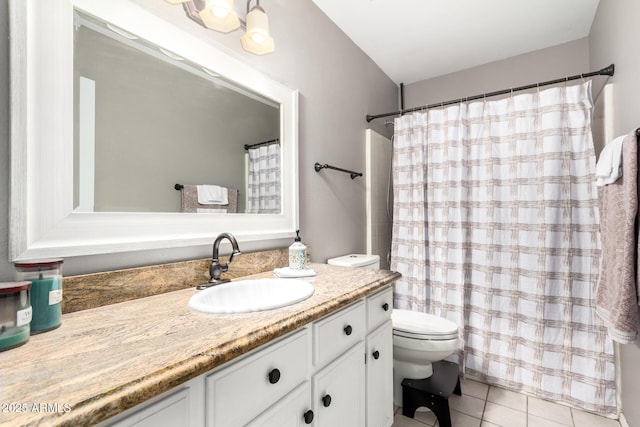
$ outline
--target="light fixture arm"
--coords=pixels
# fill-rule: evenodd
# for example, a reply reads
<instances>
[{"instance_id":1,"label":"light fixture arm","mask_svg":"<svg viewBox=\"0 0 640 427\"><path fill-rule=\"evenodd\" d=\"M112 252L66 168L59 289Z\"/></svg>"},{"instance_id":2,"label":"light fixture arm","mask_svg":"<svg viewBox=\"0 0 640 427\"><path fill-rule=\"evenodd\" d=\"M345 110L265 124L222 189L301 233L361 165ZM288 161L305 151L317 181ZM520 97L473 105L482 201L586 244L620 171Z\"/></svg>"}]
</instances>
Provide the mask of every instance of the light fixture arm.
<instances>
[{"instance_id":1,"label":"light fixture arm","mask_svg":"<svg viewBox=\"0 0 640 427\"><path fill-rule=\"evenodd\" d=\"M249 13L252 9L251 6L251 2L254 0L247 0L246 9L246 14L245 16L249 14ZM242 28L246 29L246 21L241 18L239 18L241 25ZM264 10L260 5L260 0L255 0L256 4L254 7L257 7L264 12Z\"/></svg>"},{"instance_id":2,"label":"light fixture arm","mask_svg":"<svg viewBox=\"0 0 640 427\"><path fill-rule=\"evenodd\" d=\"M247 0L246 11L247 15L250 11L250 9L251 1L253 0ZM259 6L259 0L256 0L256 5Z\"/></svg>"}]
</instances>

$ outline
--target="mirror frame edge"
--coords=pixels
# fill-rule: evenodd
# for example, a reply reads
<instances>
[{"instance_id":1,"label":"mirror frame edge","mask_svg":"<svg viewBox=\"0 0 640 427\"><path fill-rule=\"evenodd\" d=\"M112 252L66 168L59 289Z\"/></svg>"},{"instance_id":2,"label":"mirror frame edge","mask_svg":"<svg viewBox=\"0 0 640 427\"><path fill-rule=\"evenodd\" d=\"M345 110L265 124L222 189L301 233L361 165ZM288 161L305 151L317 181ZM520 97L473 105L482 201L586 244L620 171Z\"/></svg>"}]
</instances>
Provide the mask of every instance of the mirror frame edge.
<instances>
[{"instance_id":1,"label":"mirror frame edge","mask_svg":"<svg viewBox=\"0 0 640 427\"><path fill-rule=\"evenodd\" d=\"M218 233L232 232L239 241L266 241L294 237L299 222L298 155L298 92L270 79L240 60L164 21L129 0L52 0L38 3L22 0L9 0L10 36L11 155L9 227L9 260L90 255L210 244ZM98 17L108 9L109 18L125 16L123 29L130 31L126 23L141 17L165 25L185 40L195 43L187 55L198 49L214 54L211 63L223 58L225 66L222 74L241 85L272 98L281 104L282 176L282 214L239 214L230 216L218 214L134 213L73 213L72 183L73 97L73 13L74 6Z\"/></svg>"}]
</instances>

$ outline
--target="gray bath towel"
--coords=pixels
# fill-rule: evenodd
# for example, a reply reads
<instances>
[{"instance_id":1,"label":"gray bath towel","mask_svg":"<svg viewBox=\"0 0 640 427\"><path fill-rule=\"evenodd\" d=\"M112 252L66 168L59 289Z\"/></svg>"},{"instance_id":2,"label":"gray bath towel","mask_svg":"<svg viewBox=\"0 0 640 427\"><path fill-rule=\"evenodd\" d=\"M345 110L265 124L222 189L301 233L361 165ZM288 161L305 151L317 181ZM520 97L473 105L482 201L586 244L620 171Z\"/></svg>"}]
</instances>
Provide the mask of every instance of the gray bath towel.
<instances>
[{"instance_id":1,"label":"gray bath towel","mask_svg":"<svg viewBox=\"0 0 640 427\"><path fill-rule=\"evenodd\" d=\"M202 212L200 213L214 212L237 213L238 189L227 189L228 193L228 205L218 205L210 204L204 205L198 203L197 186L195 185L184 185L181 191L181 206L182 212L191 213Z\"/></svg>"},{"instance_id":2,"label":"gray bath towel","mask_svg":"<svg viewBox=\"0 0 640 427\"><path fill-rule=\"evenodd\" d=\"M612 339L621 343L631 343L636 339L639 319L638 294L638 232L636 226L638 211L638 142L634 132L625 137L622 144L622 177L613 183L598 188L599 203L601 223L600 227L602 248L601 270L596 291L596 313L605 323Z\"/></svg>"}]
</instances>

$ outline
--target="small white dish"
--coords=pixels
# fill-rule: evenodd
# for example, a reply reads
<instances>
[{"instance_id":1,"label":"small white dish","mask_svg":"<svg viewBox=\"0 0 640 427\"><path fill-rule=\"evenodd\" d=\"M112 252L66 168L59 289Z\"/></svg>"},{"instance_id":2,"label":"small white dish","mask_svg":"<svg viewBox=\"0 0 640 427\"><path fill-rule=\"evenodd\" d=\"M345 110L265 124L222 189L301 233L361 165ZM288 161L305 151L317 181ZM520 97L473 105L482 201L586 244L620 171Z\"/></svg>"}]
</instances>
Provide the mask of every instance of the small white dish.
<instances>
[{"instance_id":1,"label":"small white dish","mask_svg":"<svg viewBox=\"0 0 640 427\"><path fill-rule=\"evenodd\" d=\"M302 270L292 269L289 267L282 268L277 268L273 270L275 275L280 278L294 278L311 277L316 276L316 272L312 269L306 269Z\"/></svg>"}]
</instances>

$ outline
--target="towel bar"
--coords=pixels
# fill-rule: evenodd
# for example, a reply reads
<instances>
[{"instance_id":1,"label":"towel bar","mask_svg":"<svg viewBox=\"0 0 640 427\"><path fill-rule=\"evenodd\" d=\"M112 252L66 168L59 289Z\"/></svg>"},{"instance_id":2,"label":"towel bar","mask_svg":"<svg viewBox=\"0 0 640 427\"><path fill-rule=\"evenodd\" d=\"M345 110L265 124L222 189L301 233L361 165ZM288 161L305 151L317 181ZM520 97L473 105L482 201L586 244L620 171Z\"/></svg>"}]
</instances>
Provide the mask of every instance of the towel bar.
<instances>
[{"instance_id":1,"label":"towel bar","mask_svg":"<svg viewBox=\"0 0 640 427\"><path fill-rule=\"evenodd\" d=\"M347 173L349 173L351 177L351 179L354 179L359 176L363 176L363 174L361 173L348 170L336 167L326 164L323 165L317 162L316 162L314 166L315 171L318 172L322 169L326 168L335 170Z\"/></svg>"}]
</instances>

